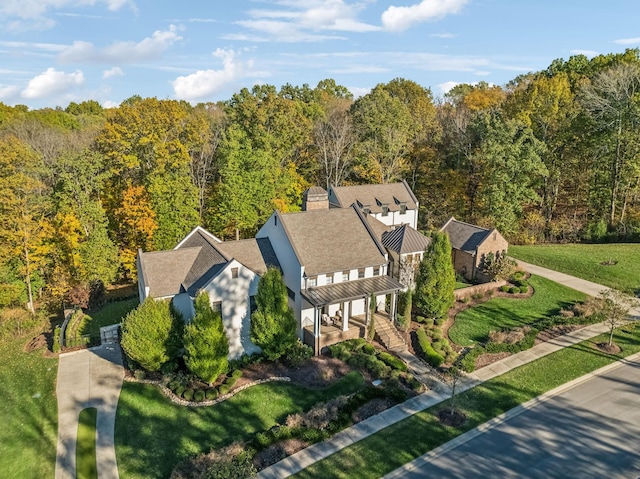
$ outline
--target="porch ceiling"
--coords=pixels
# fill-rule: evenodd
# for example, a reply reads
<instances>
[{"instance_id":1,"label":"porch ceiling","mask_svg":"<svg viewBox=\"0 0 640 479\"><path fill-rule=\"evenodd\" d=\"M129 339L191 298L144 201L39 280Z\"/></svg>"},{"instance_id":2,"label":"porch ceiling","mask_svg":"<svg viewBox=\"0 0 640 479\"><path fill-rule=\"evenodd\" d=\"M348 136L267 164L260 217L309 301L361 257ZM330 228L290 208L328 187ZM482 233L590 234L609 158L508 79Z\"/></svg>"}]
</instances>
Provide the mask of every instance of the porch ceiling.
<instances>
[{"instance_id":1,"label":"porch ceiling","mask_svg":"<svg viewBox=\"0 0 640 479\"><path fill-rule=\"evenodd\" d=\"M357 280L307 288L301 292L302 296L314 306L316 307L364 298L372 294L387 294L404 289L403 285L388 275L371 277Z\"/></svg>"}]
</instances>

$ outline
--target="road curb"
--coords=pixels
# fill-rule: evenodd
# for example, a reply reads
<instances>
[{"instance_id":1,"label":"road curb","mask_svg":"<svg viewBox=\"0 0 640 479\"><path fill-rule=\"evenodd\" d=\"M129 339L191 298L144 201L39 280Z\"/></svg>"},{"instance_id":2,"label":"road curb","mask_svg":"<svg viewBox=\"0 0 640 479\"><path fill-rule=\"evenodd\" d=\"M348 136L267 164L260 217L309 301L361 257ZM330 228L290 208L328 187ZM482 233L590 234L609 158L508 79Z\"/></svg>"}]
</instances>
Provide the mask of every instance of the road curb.
<instances>
[{"instance_id":1,"label":"road curb","mask_svg":"<svg viewBox=\"0 0 640 479\"><path fill-rule=\"evenodd\" d=\"M422 464L427 463L452 450L470 441L483 433L488 431L540 404L544 403L557 395L565 392L595 377L600 376L623 365L635 362L640 360L640 352L621 359L566 383L553 389L514 408L492 419L432 450L407 464L383 476L383 479L401 478L404 472L414 470L418 463Z\"/></svg>"}]
</instances>

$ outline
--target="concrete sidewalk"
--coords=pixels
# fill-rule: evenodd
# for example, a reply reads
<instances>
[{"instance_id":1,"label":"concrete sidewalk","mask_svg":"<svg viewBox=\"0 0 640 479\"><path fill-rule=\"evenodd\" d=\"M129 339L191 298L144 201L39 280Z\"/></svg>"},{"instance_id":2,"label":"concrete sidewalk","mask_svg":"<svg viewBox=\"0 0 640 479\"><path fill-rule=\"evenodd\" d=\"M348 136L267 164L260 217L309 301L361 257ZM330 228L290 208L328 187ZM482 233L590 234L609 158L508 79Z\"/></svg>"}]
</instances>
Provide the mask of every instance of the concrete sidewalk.
<instances>
[{"instance_id":1,"label":"concrete sidewalk","mask_svg":"<svg viewBox=\"0 0 640 479\"><path fill-rule=\"evenodd\" d=\"M414 414L439 403L449 398L449 392L438 388L438 392L431 390L346 429L323 442L315 444L261 471L257 476L265 479L286 478L323 459L381 430ZM462 392L503 374L511 370L564 348L592 338L608 331L608 327L601 323L582 328L566 335L559 337L503 359L464 377L458 384L457 391ZM601 291L608 288L601 285L519 261L520 266L528 271L593 296L597 296ZM640 316L640 309L636 308L631 312L631 316Z\"/></svg>"},{"instance_id":2,"label":"concrete sidewalk","mask_svg":"<svg viewBox=\"0 0 640 479\"><path fill-rule=\"evenodd\" d=\"M58 436L55 475L56 479L76 479L76 444L79 412L92 406L98 409L97 419L96 456L98 477L102 479L119 478L118 474L114 444L115 414L124 374L121 351L118 345L112 344L74 352L60 355L56 390L58 405Z\"/></svg>"}]
</instances>

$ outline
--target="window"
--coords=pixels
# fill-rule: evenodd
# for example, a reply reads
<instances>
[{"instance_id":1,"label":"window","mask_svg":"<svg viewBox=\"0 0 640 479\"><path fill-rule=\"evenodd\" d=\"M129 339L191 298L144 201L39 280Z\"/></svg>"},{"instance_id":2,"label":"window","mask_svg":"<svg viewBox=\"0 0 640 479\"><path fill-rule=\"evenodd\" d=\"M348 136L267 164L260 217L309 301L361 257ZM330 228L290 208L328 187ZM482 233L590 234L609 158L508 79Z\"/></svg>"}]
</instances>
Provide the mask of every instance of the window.
<instances>
[{"instance_id":1,"label":"window","mask_svg":"<svg viewBox=\"0 0 640 479\"><path fill-rule=\"evenodd\" d=\"M313 276L308 278L307 279L307 288L309 287L313 287L317 285L317 276Z\"/></svg>"},{"instance_id":2,"label":"window","mask_svg":"<svg viewBox=\"0 0 640 479\"><path fill-rule=\"evenodd\" d=\"M378 276L380 273L380 268L378 267L374 267L373 270L373 276Z\"/></svg>"},{"instance_id":3,"label":"window","mask_svg":"<svg viewBox=\"0 0 640 479\"><path fill-rule=\"evenodd\" d=\"M342 281L349 281L349 271L343 271L342 276Z\"/></svg>"},{"instance_id":4,"label":"window","mask_svg":"<svg viewBox=\"0 0 640 479\"><path fill-rule=\"evenodd\" d=\"M388 216L389 212L389 206L387 205L383 205L382 208L382 216Z\"/></svg>"},{"instance_id":5,"label":"window","mask_svg":"<svg viewBox=\"0 0 640 479\"><path fill-rule=\"evenodd\" d=\"M257 305L254 294L249 297L250 309L250 315L254 315L253 314L257 309Z\"/></svg>"},{"instance_id":6,"label":"window","mask_svg":"<svg viewBox=\"0 0 640 479\"><path fill-rule=\"evenodd\" d=\"M295 301L295 292L289 288L287 286L287 294L290 299Z\"/></svg>"},{"instance_id":7,"label":"window","mask_svg":"<svg viewBox=\"0 0 640 479\"><path fill-rule=\"evenodd\" d=\"M214 312L221 313L222 309L221 305L221 301L216 301L218 302L212 302L211 304L211 308L213 311Z\"/></svg>"},{"instance_id":8,"label":"window","mask_svg":"<svg viewBox=\"0 0 640 479\"><path fill-rule=\"evenodd\" d=\"M238 274L239 268L236 267L231 269L231 274L232 278L238 278Z\"/></svg>"},{"instance_id":9,"label":"window","mask_svg":"<svg viewBox=\"0 0 640 479\"><path fill-rule=\"evenodd\" d=\"M359 268L358 271L358 279L360 279L364 278L365 274L365 268Z\"/></svg>"},{"instance_id":10,"label":"window","mask_svg":"<svg viewBox=\"0 0 640 479\"><path fill-rule=\"evenodd\" d=\"M369 206L363 206L362 211L362 213L366 215L370 214L371 211Z\"/></svg>"},{"instance_id":11,"label":"window","mask_svg":"<svg viewBox=\"0 0 640 479\"><path fill-rule=\"evenodd\" d=\"M399 210L399 214L402 215L406 214L407 208L406 203L401 203L400 206Z\"/></svg>"},{"instance_id":12,"label":"window","mask_svg":"<svg viewBox=\"0 0 640 479\"><path fill-rule=\"evenodd\" d=\"M332 284L334 281L334 274L332 273L326 275L326 284Z\"/></svg>"}]
</instances>

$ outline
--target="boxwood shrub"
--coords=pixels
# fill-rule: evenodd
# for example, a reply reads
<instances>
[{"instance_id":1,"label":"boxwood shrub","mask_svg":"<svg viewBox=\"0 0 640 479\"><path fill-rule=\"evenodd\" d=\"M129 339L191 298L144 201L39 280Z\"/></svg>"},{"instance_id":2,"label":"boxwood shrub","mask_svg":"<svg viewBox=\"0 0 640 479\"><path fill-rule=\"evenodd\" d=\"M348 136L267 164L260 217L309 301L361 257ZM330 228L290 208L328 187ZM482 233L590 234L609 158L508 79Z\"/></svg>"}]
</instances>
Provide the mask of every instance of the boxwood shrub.
<instances>
[{"instance_id":1,"label":"boxwood shrub","mask_svg":"<svg viewBox=\"0 0 640 479\"><path fill-rule=\"evenodd\" d=\"M194 395L194 390L190 388L188 389L187 389L183 392L182 396L185 400L190 401L193 399Z\"/></svg>"},{"instance_id":2,"label":"boxwood shrub","mask_svg":"<svg viewBox=\"0 0 640 479\"><path fill-rule=\"evenodd\" d=\"M424 329L419 327L416 332L419 347L421 351L421 356L431 365L436 368L440 366L444 361L444 357L436 352L433 348L429 339Z\"/></svg>"},{"instance_id":3,"label":"boxwood shrub","mask_svg":"<svg viewBox=\"0 0 640 479\"><path fill-rule=\"evenodd\" d=\"M204 400L205 396L205 391L203 390L196 390L194 394L194 400L198 402L200 402Z\"/></svg>"}]
</instances>

